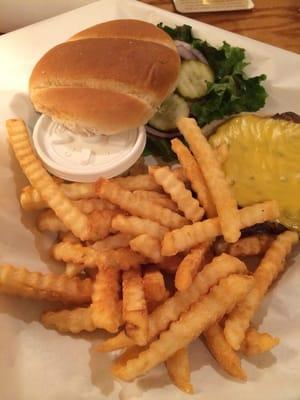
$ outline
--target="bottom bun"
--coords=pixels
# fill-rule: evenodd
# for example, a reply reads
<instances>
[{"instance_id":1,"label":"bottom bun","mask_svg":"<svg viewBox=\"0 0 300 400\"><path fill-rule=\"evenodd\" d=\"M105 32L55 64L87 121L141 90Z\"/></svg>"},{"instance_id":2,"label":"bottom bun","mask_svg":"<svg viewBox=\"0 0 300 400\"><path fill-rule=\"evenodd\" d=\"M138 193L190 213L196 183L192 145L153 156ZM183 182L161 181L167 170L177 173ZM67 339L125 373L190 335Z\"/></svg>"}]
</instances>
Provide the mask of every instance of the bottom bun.
<instances>
[{"instance_id":1,"label":"bottom bun","mask_svg":"<svg viewBox=\"0 0 300 400\"><path fill-rule=\"evenodd\" d=\"M107 90L87 88L77 88L63 87L59 88L36 89L31 93L31 97L38 111L45 114L64 125L70 130L89 135L95 135L100 134L107 135L111 135L143 125L150 119L154 112L153 108L149 107L146 103L131 95Z\"/></svg>"}]
</instances>

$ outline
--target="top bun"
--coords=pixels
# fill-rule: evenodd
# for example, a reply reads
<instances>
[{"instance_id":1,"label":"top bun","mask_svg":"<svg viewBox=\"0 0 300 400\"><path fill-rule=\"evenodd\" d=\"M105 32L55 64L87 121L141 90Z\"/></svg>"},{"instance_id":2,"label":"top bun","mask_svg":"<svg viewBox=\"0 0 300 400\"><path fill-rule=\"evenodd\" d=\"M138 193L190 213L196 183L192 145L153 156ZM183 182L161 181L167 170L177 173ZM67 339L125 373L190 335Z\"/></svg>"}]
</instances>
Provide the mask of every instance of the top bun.
<instances>
[{"instance_id":1,"label":"top bun","mask_svg":"<svg viewBox=\"0 0 300 400\"><path fill-rule=\"evenodd\" d=\"M31 99L36 110L49 116L74 131L87 134L101 134L110 135L145 124L152 116L162 102L175 88L180 66L180 59L173 41L164 31L149 23L136 20L114 20L91 27L78 33L65 42L54 47L41 58L34 68L30 80L29 86Z\"/></svg>"}]
</instances>

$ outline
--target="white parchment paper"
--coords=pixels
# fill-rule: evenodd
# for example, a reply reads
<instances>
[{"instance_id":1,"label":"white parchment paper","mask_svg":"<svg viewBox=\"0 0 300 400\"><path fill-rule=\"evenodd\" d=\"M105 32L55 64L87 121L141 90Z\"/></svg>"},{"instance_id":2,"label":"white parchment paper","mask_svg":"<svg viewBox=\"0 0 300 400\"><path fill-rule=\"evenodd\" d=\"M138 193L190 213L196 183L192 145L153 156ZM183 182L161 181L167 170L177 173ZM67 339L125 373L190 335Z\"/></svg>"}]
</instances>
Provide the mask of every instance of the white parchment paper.
<instances>
[{"instance_id":1,"label":"white parchment paper","mask_svg":"<svg viewBox=\"0 0 300 400\"><path fill-rule=\"evenodd\" d=\"M162 365L135 383L125 384L113 380L109 372L111 356L97 354L92 347L106 335L97 333L75 336L62 335L54 331L45 329L38 321L41 310L46 309L49 304L0 296L0 400L49 400L144 399L178 399L229 400L234 399L253 400L300 400L300 259L299 250L294 252L287 270L265 298L256 319L261 329L281 338L281 344L268 354L242 361L249 378L247 383L239 383L227 377L219 368L199 340L190 347L192 379L196 392L193 396L184 395L170 384ZM218 46L224 39L231 44L246 48L248 57L252 64L248 69L251 74L265 73L269 76L266 84L269 95L267 105L261 113L272 113L288 111L300 112L300 56L247 38L130 0L104 0L5 35L0 38L0 240L0 264L4 262L27 266L30 270L51 271L62 271L62 266L53 262L49 256L51 240L37 231L34 226L35 215L22 213L18 201L19 192L26 182L8 147L4 123L7 118L23 117L31 128L35 124L36 116L27 95L28 78L35 63L49 49L78 31L91 25L107 20L119 18L135 18L157 23L161 21L173 25L186 23L192 25L196 34Z\"/></svg>"}]
</instances>

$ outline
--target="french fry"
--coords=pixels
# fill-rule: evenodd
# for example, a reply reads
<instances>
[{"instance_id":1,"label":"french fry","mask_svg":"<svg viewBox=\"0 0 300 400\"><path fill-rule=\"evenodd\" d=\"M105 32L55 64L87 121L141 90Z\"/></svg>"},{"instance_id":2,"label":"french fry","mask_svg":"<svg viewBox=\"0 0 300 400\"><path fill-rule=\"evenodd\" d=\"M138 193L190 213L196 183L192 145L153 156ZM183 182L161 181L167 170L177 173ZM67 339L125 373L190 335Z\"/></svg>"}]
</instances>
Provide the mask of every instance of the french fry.
<instances>
[{"instance_id":1,"label":"french fry","mask_svg":"<svg viewBox=\"0 0 300 400\"><path fill-rule=\"evenodd\" d=\"M42 232L46 231L53 232L61 232L65 233L70 231L69 230L60 219L56 215L52 209L46 209L40 213L37 219L37 228Z\"/></svg>"},{"instance_id":2,"label":"french fry","mask_svg":"<svg viewBox=\"0 0 300 400\"><path fill-rule=\"evenodd\" d=\"M40 194L43 199L55 213L69 230L76 236L83 240L94 239L98 239L97 232L99 227L93 218L89 219L86 215L79 210L63 192L60 187L45 169L40 161L34 153L29 140L27 129L23 120L7 120L6 124L9 140L16 157L26 176L32 185Z\"/></svg>"},{"instance_id":3,"label":"french fry","mask_svg":"<svg viewBox=\"0 0 300 400\"><path fill-rule=\"evenodd\" d=\"M40 231L61 232L68 232L68 229L63 223L55 214L52 210L45 210L40 213L37 222L37 226ZM103 239L107 237L111 231L112 224L112 220L116 214L116 211L110 210L104 210L100 211L94 211L90 214L90 218L94 219L97 223L98 228L97 231L97 239Z\"/></svg>"},{"instance_id":4,"label":"french fry","mask_svg":"<svg viewBox=\"0 0 300 400\"><path fill-rule=\"evenodd\" d=\"M162 255L167 256L171 256L190 249L201 243L211 240L222 234L219 218L209 219L195 223L191 225L187 225L179 229L176 229L170 232L166 233L162 242ZM239 210L240 229L259 223L276 219L279 215L279 211L277 203L274 201L265 201L267 202L257 204L243 208L244 209Z\"/></svg>"},{"instance_id":5,"label":"french fry","mask_svg":"<svg viewBox=\"0 0 300 400\"><path fill-rule=\"evenodd\" d=\"M165 364L170 378L173 383L181 390L186 393L191 394L194 392L193 387L190 381L190 369L188 352L187 347L180 349L170 357L166 360Z\"/></svg>"},{"instance_id":6,"label":"french fry","mask_svg":"<svg viewBox=\"0 0 300 400\"><path fill-rule=\"evenodd\" d=\"M177 126L184 136L190 147L199 165L204 176L218 213L222 234L227 242L236 242L240 236L240 217L238 211L236 200L234 199L219 163L216 159L213 150L202 133L195 120L191 118L182 118L177 121Z\"/></svg>"},{"instance_id":7,"label":"french fry","mask_svg":"<svg viewBox=\"0 0 300 400\"><path fill-rule=\"evenodd\" d=\"M127 216L120 214L113 218L112 223L112 227L115 231L119 231L123 233L129 234L133 236L137 236L143 234L147 234L153 237L161 240L165 234L168 230L167 228L154 221L147 219L137 217L133 216Z\"/></svg>"},{"instance_id":8,"label":"french fry","mask_svg":"<svg viewBox=\"0 0 300 400\"><path fill-rule=\"evenodd\" d=\"M82 264L86 268L94 268L96 265L100 268L111 268L124 270L136 267L141 264L144 264L150 262L141 255L128 248L122 248L111 250L98 251L89 246L83 246L80 244L73 244L61 242L53 246L53 255L56 260L68 263Z\"/></svg>"},{"instance_id":9,"label":"french fry","mask_svg":"<svg viewBox=\"0 0 300 400\"><path fill-rule=\"evenodd\" d=\"M91 318L93 323L97 328L101 328L113 333L117 331L122 322L121 304L120 297L120 273L118 270L109 268L105 269L101 267L97 273L93 288L91 310Z\"/></svg>"},{"instance_id":10,"label":"french fry","mask_svg":"<svg viewBox=\"0 0 300 400\"><path fill-rule=\"evenodd\" d=\"M201 244L196 248L191 250L191 251L182 261L179 265L176 272L175 279L175 286L177 290L182 291L187 290L191 286L192 282L198 271L200 269L206 254L211 246L211 242L205 242Z\"/></svg>"},{"instance_id":11,"label":"french fry","mask_svg":"<svg viewBox=\"0 0 300 400\"><path fill-rule=\"evenodd\" d=\"M98 251L109 250L123 248L129 247L129 243L132 238L132 236L128 234L124 233L116 233L118 234L111 235L102 240L98 241L97 241L91 245L91 247Z\"/></svg>"},{"instance_id":12,"label":"french fry","mask_svg":"<svg viewBox=\"0 0 300 400\"><path fill-rule=\"evenodd\" d=\"M227 243L223 240L220 240L215 243L214 249L216 254L220 254L225 252L236 257L243 256L248 256L257 255L265 253L271 244L274 239L274 235L264 234L259 234L239 239L236 243L231 244Z\"/></svg>"},{"instance_id":13,"label":"french fry","mask_svg":"<svg viewBox=\"0 0 300 400\"><path fill-rule=\"evenodd\" d=\"M181 263L184 258L184 254L176 254L176 255L169 257L163 257L161 261L157 265L156 263L157 268L165 272L174 275L172 274L176 274L176 272L180 263Z\"/></svg>"},{"instance_id":14,"label":"french fry","mask_svg":"<svg viewBox=\"0 0 300 400\"><path fill-rule=\"evenodd\" d=\"M152 191L161 192L161 186L157 184L153 177L147 174L139 175L113 178L112 181L120 186L124 189L131 191ZM186 178L181 168L177 168L173 170L177 178L185 182Z\"/></svg>"},{"instance_id":15,"label":"french fry","mask_svg":"<svg viewBox=\"0 0 300 400\"><path fill-rule=\"evenodd\" d=\"M225 322L224 333L227 340L233 349L239 350L242 343L245 337L246 332L249 327L251 320L261 301L271 284L277 277L280 272L284 270L285 266L285 259L291 250L293 245L298 241L298 236L296 232L286 231L278 236L274 241L258 266L253 275L255 284L253 288L246 298L236 306L228 316Z\"/></svg>"},{"instance_id":16,"label":"french fry","mask_svg":"<svg viewBox=\"0 0 300 400\"><path fill-rule=\"evenodd\" d=\"M160 206L147 199L142 199L129 191L122 188L115 183L103 179L98 181L96 190L99 196L117 205L134 216L135 216L152 220L162 224L167 227L172 228L181 227L187 223L186 219L178 214L166 208Z\"/></svg>"},{"instance_id":17,"label":"french fry","mask_svg":"<svg viewBox=\"0 0 300 400\"><path fill-rule=\"evenodd\" d=\"M178 206L169 196L165 194L153 191L147 191L137 190L133 192L133 193L142 199L147 199L165 208L167 208L173 211L178 211Z\"/></svg>"},{"instance_id":18,"label":"french fry","mask_svg":"<svg viewBox=\"0 0 300 400\"><path fill-rule=\"evenodd\" d=\"M84 269L85 268L84 265L80 264L68 263L66 264L65 275L69 277L74 277L80 274Z\"/></svg>"},{"instance_id":19,"label":"french fry","mask_svg":"<svg viewBox=\"0 0 300 400\"><path fill-rule=\"evenodd\" d=\"M242 368L239 356L237 354L231 347L226 340L224 334L223 330L220 326L218 322L212 325L203 333L207 347L222 369L223 369L230 375L238 379L242 380L246 380L246 374Z\"/></svg>"},{"instance_id":20,"label":"french fry","mask_svg":"<svg viewBox=\"0 0 300 400\"><path fill-rule=\"evenodd\" d=\"M99 352L109 352L122 349L129 348L135 346L135 342L130 338L126 335L125 331L121 331L120 333L115 336L104 341L99 344L96 349Z\"/></svg>"},{"instance_id":21,"label":"french fry","mask_svg":"<svg viewBox=\"0 0 300 400\"><path fill-rule=\"evenodd\" d=\"M31 272L24 268L20 268L7 264L0 265L0 292L7 294L36 299L52 301L59 301L63 303L80 305L90 302L92 290L92 284L90 279L81 280L77 278L70 278L63 274L59 275L53 274L54 273L43 274L39 272Z\"/></svg>"},{"instance_id":22,"label":"french fry","mask_svg":"<svg viewBox=\"0 0 300 400\"><path fill-rule=\"evenodd\" d=\"M221 280L219 284L212 288L208 294L202 298L202 300L193 304L189 310L183 313L178 321L172 323L167 331L163 332L158 339L152 342L148 349L140 353L138 357L128 361L124 366L116 371L112 368L113 374L123 380L130 381L153 368L153 367L166 360L181 348L185 347L210 326L219 320L241 300L249 291L253 286L253 278L249 276L236 275L233 275Z\"/></svg>"},{"instance_id":23,"label":"french fry","mask_svg":"<svg viewBox=\"0 0 300 400\"><path fill-rule=\"evenodd\" d=\"M108 211L106 210L112 211L117 210L117 207L113 204L109 202L106 200L98 198L96 199L93 198L89 199L80 199L73 202L82 212L86 214L90 214L94 212L95 211Z\"/></svg>"},{"instance_id":24,"label":"french fry","mask_svg":"<svg viewBox=\"0 0 300 400\"><path fill-rule=\"evenodd\" d=\"M130 248L134 251L141 254L147 258L155 263L159 263L162 259L161 252L161 245L159 240L147 234L141 234L135 238L130 241Z\"/></svg>"},{"instance_id":25,"label":"french fry","mask_svg":"<svg viewBox=\"0 0 300 400\"><path fill-rule=\"evenodd\" d=\"M186 218L194 222L198 221L202 218L204 214L204 210L200 207L199 203L192 195L191 191L185 188L184 183L175 177L175 176L168 166L164 166L166 167L154 168L149 167L149 172L155 179L157 183L161 185L166 193L170 194L173 201L177 203L178 207L184 214Z\"/></svg>"},{"instance_id":26,"label":"french fry","mask_svg":"<svg viewBox=\"0 0 300 400\"><path fill-rule=\"evenodd\" d=\"M257 330L252 327L249 327L246 332L244 340L241 345L241 350L246 356L250 356L259 354L270 351L274 347L278 345L280 341L279 338L269 335L271 334L258 332Z\"/></svg>"},{"instance_id":27,"label":"french fry","mask_svg":"<svg viewBox=\"0 0 300 400\"><path fill-rule=\"evenodd\" d=\"M141 346L145 345L147 343L148 335L148 319L147 306L143 286L140 267L123 272L122 290L123 296L123 311L122 313L125 324L125 332L135 343Z\"/></svg>"},{"instance_id":28,"label":"french fry","mask_svg":"<svg viewBox=\"0 0 300 400\"><path fill-rule=\"evenodd\" d=\"M153 266L154 267L147 267L144 273L143 280L143 285L145 297L147 304L150 302L159 302L165 299L167 295L167 291L163 275L157 268Z\"/></svg>"},{"instance_id":29,"label":"french fry","mask_svg":"<svg viewBox=\"0 0 300 400\"><path fill-rule=\"evenodd\" d=\"M197 195L197 197L200 203L204 208L208 217L211 218L217 216L217 211L206 183L201 170L198 164L193 156L189 150L180 140L176 138L171 141L172 145L172 149L176 154L183 168L184 172L188 179L191 183L192 188Z\"/></svg>"},{"instance_id":30,"label":"french fry","mask_svg":"<svg viewBox=\"0 0 300 400\"><path fill-rule=\"evenodd\" d=\"M96 203L88 201L89 202L81 202L81 200L89 200L96 197L95 188L95 183L70 183L68 184L59 184L60 188L68 198L75 201L75 205L77 205L80 209L89 207L90 209L92 203L96 209L114 209L112 204L108 202L97 199ZM36 189L29 185L23 188L21 192L20 198L20 202L23 209L28 211L33 210L37 210L44 209L49 207L46 201L44 201L37 189ZM100 208L102 203L103 207L104 208Z\"/></svg>"},{"instance_id":31,"label":"french fry","mask_svg":"<svg viewBox=\"0 0 300 400\"><path fill-rule=\"evenodd\" d=\"M96 328L91 317L91 311L90 307L85 308L76 308L72 310L50 311L43 313L41 317L41 321L46 328L52 328L62 333L71 333L76 334L85 331L91 332L97 329Z\"/></svg>"},{"instance_id":32,"label":"french fry","mask_svg":"<svg viewBox=\"0 0 300 400\"><path fill-rule=\"evenodd\" d=\"M214 258L212 262L204 267L197 275L189 289L187 291L177 292L154 310L149 317L149 335L148 340L151 341L154 337L158 335L163 331L167 329L171 322L176 321L184 311L188 309L192 304L198 301L204 295L208 292L210 288L217 284L222 279L227 277L231 274L242 273L246 273L247 271L245 264L238 259L223 253L221 256ZM114 338L110 339L99 346L99 351L105 351L110 348L114 349L122 348L130 346L130 340L126 335L124 331L122 331Z\"/></svg>"},{"instance_id":33,"label":"french fry","mask_svg":"<svg viewBox=\"0 0 300 400\"><path fill-rule=\"evenodd\" d=\"M72 234L73 233L69 231L65 233L63 232L60 233L59 238L62 242L67 243L75 244L77 243L81 243L79 238L78 238Z\"/></svg>"}]
</instances>

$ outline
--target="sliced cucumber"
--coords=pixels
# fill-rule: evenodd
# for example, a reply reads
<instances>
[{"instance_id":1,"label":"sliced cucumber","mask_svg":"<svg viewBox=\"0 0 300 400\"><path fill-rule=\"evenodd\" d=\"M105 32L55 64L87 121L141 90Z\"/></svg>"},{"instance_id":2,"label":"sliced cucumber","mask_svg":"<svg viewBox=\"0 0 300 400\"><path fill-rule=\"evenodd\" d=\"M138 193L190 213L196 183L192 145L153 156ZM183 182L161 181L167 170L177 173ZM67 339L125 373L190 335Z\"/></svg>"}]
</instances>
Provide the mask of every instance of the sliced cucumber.
<instances>
[{"instance_id":1,"label":"sliced cucumber","mask_svg":"<svg viewBox=\"0 0 300 400\"><path fill-rule=\"evenodd\" d=\"M154 116L150 119L149 124L153 127L160 130L164 131L168 131L176 128L176 120L181 117L187 117L189 114L189 107L187 103L183 98L176 94L172 94L163 102L158 110Z\"/></svg>"},{"instance_id":2,"label":"sliced cucumber","mask_svg":"<svg viewBox=\"0 0 300 400\"><path fill-rule=\"evenodd\" d=\"M187 98L194 99L202 97L207 93L207 82L214 82L214 74L212 70L208 65L196 60L187 60L182 62L181 66L177 88L178 92L183 96Z\"/></svg>"}]
</instances>

